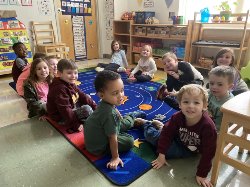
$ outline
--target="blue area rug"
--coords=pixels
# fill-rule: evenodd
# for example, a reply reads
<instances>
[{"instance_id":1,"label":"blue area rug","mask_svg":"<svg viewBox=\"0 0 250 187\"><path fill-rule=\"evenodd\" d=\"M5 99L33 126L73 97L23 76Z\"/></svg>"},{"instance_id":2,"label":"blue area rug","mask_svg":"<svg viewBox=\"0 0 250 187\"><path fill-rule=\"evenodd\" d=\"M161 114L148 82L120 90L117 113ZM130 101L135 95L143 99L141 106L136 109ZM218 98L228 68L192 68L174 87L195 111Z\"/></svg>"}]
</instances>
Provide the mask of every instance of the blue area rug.
<instances>
[{"instance_id":1,"label":"blue area rug","mask_svg":"<svg viewBox=\"0 0 250 187\"><path fill-rule=\"evenodd\" d=\"M70 134L66 132L67 127L58 124L54 121L49 118L47 118L50 124L57 130L80 152L109 180L116 185L123 186L128 185L134 181L145 173L152 168L150 162L156 158L155 148L145 141L144 135L142 129L132 129L127 132L135 138L135 145L132 150L126 153L120 154L120 158L124 161L124 165L123 169L120 165L116 171L106 168L107 162L111 159L111 155L101 156L98 157L91 154L86 150L84 142L84 135L82 132ZM149 106L150 110L143 110L147 115L147 120L158 119L165 124L176 111L170 107L162 101L156 100L155 96L157 91L161 84L156 82L136 83L131 84L126 82L127 76L125 73L121 75L124 83L125 95L127 97L127 101L117 108L123 116L127 113L140 110L140 106L144 105ZM79 86L81 90L88 94L98 103L100 99L96 94L93 83L97 73L93 70L81 72L78 79L80 82Z\"/></svg>"},{"instance_id":2,"label":"blue area rug","mask_svg":"<svg viewBox=\"0 0 250 187\"><path fill-rule=\"evenodd\" d=\"M155 149L149 143L145 142L144 138L143 131L139 129L132 129L127 132L132 135L137 142L139 142L139 145L134 147L132 150L126 153L120 154L120 156L124 163L124 167L119 167L117 171L114 171L106 168L106 163L111 159L110 155L105 156L92 161L96 168L107 178L113 183L121 186L129 184L138 178L146 172L151 169L151 161L156 158ZM148 120L156 119L166 123L170 118L176 111L170 107L165 103L156 99L156 93L161 84L156 82L134 83L128 83L126 80L128 76L124 73L121 74L124 84L124 90L127 101L122 105L117 107L123 116L127 113L140 110L140 105L148 105L152 107L150 110L143 110L147 115ZM79 86L81 90L88 94L98 103L100 99L96 94L93 83L97 72L93 71L88 71L83 73L79 73L79 77L78 79L81 83Z\"/></svg>"}]
</instances>

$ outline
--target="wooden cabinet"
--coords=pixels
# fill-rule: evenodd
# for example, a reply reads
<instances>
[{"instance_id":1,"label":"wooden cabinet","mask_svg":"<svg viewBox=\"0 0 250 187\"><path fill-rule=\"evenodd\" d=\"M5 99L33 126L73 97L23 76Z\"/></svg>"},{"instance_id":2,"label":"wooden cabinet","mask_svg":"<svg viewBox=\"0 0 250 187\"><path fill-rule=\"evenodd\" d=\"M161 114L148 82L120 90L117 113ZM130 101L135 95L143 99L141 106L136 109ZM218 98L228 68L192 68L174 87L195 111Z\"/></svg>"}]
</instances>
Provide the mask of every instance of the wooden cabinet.
<instances>
[{"instance_id":1,"label":"wooden cabinet","mask_svg":"<svg viewBox=\"0 0 250 187\"><path fill-rule=\"evenodd\" d=\"M241 68L245 63L244 61L247 49L250 44L250 28L247 23L248 21L249 11L246 13L232 14L229 22L219 22L219 15L215 14L211 14L208 23L202 23L197 20L197 16L201 13L195 13L194 20L193 30L191 40L190 55L188 61L192 63L196 67L210 70L213 59L221 48L226 47L232 48L236 54L235 64L237 68ZM239 17L243 18L243 21L237 21L238 16ZM215 19L213 18L218 17Z\"/></svg>"},{"instance_id":2,"label":"wooden cabinet","mask_svg":"<svg viewBox=\"0 0 250 187\"><path fill-rule=\"evenodd\" d=\"M138 63L138 55L140 54L142 46L148 44L152 46L153 52L153 56L156 62L157 68L163 68L162 61L161 63L161 58L165 53L170 51L174 52L179 60L188 60L189 54L189 48L191 44L192 21L188 21L190 22L186 25L182 25L162 24L131 24L131 50L132 48L131 55L131 59L132 63Z\"/></svg>"},{"instance_id":3,"label":"wooden cabinet","mask_svg":"<svg viewBox=\"0 0 250 187\"><path fill-rule=\"evenodd\" d=\"M123 49L126 51L126 55L127 57L128 63L131 63L130 57L131 55L130 35L130 30L131 24L134 22L131 20L114 20L113 23L113 33L114 39L119 40L122 44Z\"/></svg>"}]
</instances>

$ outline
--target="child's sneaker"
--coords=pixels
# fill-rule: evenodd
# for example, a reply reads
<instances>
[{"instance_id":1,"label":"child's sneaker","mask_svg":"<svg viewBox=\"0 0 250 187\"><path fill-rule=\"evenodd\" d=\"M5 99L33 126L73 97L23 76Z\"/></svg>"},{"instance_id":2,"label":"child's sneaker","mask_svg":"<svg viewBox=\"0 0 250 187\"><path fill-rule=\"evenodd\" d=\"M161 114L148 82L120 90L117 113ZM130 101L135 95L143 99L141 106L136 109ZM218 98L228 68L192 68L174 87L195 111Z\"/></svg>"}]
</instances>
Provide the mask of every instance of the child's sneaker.
<instances>
[{"instance_id":1,"label":"child's sneaker","mask_svg":"<svg viewBox=\"0 0 250 187\"><path fill-rule=\"evenodd\" d=\"M134 121L133 127L137 128L141 127L147 122L149 121L141 118L136 118Z\"/></svg>"},{"instance_id":2,"label":"child's sneaker","mask_svg":"<svg viewBox=\"0 0 250 187\"><path fill-rule=\"evenodd\" d=\"M131 112L126 115L129 115L135 118L140 118L145 119L146 117L146 113L142 111L134 111L136 112Z\"/></svg>"},{"instance_id":3,"label":"child's sneaker","mask_svg":"<svg viewBox=\"0 0 250 187\"><path fill-rule=\"evenodd\" d=\"M100 72L104 70L104 68L98 67L97 67L94 69L98 72Z\"/></svg>"},{"instance_id":4,"label":"child's sneaker","mask_svg":"<svg viewBox=\"0 0 250 187\"><path fill-rule=\"evenodd\" d=\"M127 82L132 83L137 81L138 80L134 77L130 77L132 78L128 78L127 81Z\"/></svg>"},{"instance_id":5,"label":"child's sneaker","mask_svg":"<svg viewBox=\"0 0 250 187\"><path fill-rule=\"evenodd\" d=\"M117 72L126 72L126 69L123 67L119 67L117 70Z\"/></svg>"},{"instance_id":6,"label":"child's sneaker","mask_svg":"<svg viewBox=\"0 0 250 187\"><path fill-rule=\"evenodd\" d=\"M164 92L167 90L167 86L165 85L161 85L158 90L156 94L156 98L160 100L164 100L164 98L168 95Z\"/></svg>"},{"instance_id":7,"label":"child's sneaker","mask_svg":"<svg viewBox=\"0 0 250 187\"><path fill-rule=\"evenodd\" d=\"M157 120L153 120L152 122L152 126L153 124L155 128L159 130L161 130L164 126L164 125L161 121Z\"/></svg>"}]
</instances>

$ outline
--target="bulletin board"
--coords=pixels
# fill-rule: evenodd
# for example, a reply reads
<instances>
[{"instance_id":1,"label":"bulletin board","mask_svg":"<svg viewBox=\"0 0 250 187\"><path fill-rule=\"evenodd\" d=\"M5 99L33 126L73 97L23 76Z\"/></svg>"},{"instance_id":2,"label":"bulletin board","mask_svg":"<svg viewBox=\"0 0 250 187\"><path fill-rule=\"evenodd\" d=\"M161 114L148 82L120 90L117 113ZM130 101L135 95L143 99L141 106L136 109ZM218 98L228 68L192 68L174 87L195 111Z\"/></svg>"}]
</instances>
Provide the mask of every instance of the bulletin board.
<instances>
[{"instance_id":1,"label":"bulletin board","mask_svg":"<svg viewBox=\"0 0 250 187\"><path fill-rule=\"evenodd\" d=\"M0 18L0 74L6 74L3 72L7 72L11 71L13 63L16 57L16 56L12 48L13 44L19 42L25 43L24 44L28 50L28 54L27 58L28 62L32 62L32 57L31 48L30 46L28 34L25 27L23 23L13 17L14 18Z\"/></svg>"},{"instance_id":2,"label":"bulletin board","mask_svg":"<svg viewBox=\"0 0 250 187\"><path fill-rule=\"evenodd\" d=\"M91 4L91 0L61 0L61 4L62 14L65 15L83 16L91 16L92 14Z\"/></svg>"},{"instance_id":3,"label":"bulletin board","mask_svg":"<svg viewBox=\"0 0 250 187\"><path fill-rule=\"evenodd\" d=\"M73 35L74 40L75 58L78 61L82 60L86 60L87 58L86 41L86 36L85 21L83 16L72 16Z\"/></svg>"}]
</instances>

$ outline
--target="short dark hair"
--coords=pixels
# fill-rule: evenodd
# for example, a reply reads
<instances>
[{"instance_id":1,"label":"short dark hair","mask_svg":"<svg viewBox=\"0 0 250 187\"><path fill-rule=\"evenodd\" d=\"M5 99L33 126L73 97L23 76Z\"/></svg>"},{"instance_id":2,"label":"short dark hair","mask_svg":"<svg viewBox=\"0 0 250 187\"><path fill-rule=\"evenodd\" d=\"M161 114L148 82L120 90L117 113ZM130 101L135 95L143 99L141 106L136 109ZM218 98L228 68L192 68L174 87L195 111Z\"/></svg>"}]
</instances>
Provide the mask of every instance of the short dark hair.
<instances>
[{"instance_id":1,"label":"short dark hair","mask_svg":"<svg viewBox=\"0 0 250 187\"><path fill-rule=\"evenodd\" d=\"M61 59L58 63L57 67L58 71L62 73L64 69L65 70L69 70L68 69L72 70L76 70L77 69L77 65L76 64L73 60L67 59Z\"/></svg>"},{"instance_id":2,"label":"short dark hair","mask_svg":"<svg viewBox=\"0 0 250 187\"><path fill-rule=\"evenodd\" d=\"M210 72L208 73L209 77L211 75L215 75L219 77L224 77L228 79L228 83L230 84L233 83L234 79L234 76L236 72L234 67L222 65L220 66L219 66L212 68Z\"/></svg>"},{"instance_id":3,"label":"short dark hair","mask_svg":"<svg viewBox=\"0 0 250 187\"><path fill-rule=\"evenodd\" d=\"M21 42L16 42L18 43L14 43L12 47L12 48L14 51L21 45L25 45Z\"/></svg>"},{"instance_id":4,"label":"short dark hair","mask_svg":"<svg viewBox=\"0 0 250 187\"><path fill-rule=\"evenodd\" d=\"M46 59L44 58L48 56L44 53L43 53L38 52L34 54L33 59L34 60L38 58L40 58L44 59Z\"/></svg>"},{"instance_id":5,"label":"short dark hair","mask_svg":"<svg viewBox=\"0 0 250 187\"><path fill-rule=\"evenodd\" d=\"M95 79L94 83L96 92L98 93L99 92L104 91L104 90L109 82L112 81L119 79L121 79L120 73L119 75L118 73L108 70L103 70L105 71L98 72L98 73Z\"/></svg>"}]
</instances>

